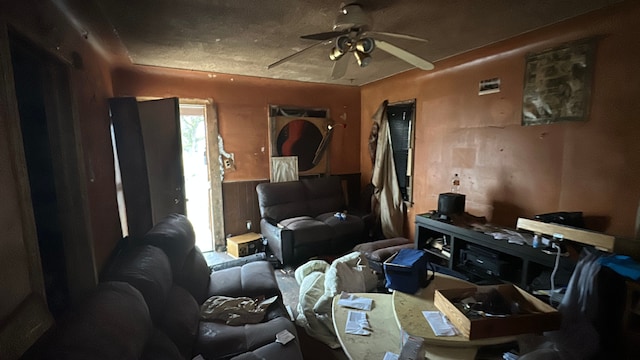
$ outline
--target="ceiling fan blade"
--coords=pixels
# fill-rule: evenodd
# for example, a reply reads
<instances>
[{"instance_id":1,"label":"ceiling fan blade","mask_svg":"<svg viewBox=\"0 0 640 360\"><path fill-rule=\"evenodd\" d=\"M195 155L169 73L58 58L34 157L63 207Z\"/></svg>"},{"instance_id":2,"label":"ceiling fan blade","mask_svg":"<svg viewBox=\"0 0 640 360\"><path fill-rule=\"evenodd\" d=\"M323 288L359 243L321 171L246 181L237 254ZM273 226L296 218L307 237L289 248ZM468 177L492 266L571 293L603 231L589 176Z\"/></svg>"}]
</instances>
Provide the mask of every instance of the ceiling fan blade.
<instances>
[{"instance_id":1,"label":"ceiling fan blade","mask_svg":"<svg viewBox=\"0 0 640 360\"><path fill-rule=\"evenodd\" d=\"M331 76L331 79L335 80L338 79L342 78L345 74L348 66L348 54L346 54L336 61L334 63Z\"/></svg>"},{"instance_id":2,"label":"ceiling fan blade","mask_svg":"<svg viewBox=\"0 0 640 360\"><path fill-rule=\"evenodd\" d=\"M430 62L416 55L398 47L382 40L375 39L376 47L386 52L403 60L408 63L413 65L423 70L430 70L434 69L434 65Z\"/></svg>"},{"instance_id":3,"label":"ceiling fan blade","mask_svg":"<svg viewBox=\"0 0 640 360\"><path fill-rule=\"evenodd\" d=\"M329 32L325 32L306 35L300 36L300 38L310 40L317 40L322 41L338 37L339 36L348 33L348 31L333 31Z\"/></svg>"},{"instance_id":4,"label":"ceiling fan blade","mask_svg":"<svg viewBox=\"0 0 640 360\"><path fill-rule=\"evenodd\" d=\"M372 31L367 31L364 36L369 35L370 35L374 36L379 35L397 38L411 40L423 42L428 42L429 40L409 35L397 33L382 32Z\"/></svg>"},{"instance_id":5,"label":"ceiling fan blade","mask_svg":"<svg viewBox=\"0 0 640 360\"><path fill-rule=\"evenodd\" d=\"M330 43L331 42L319 41L301 50L283 58L267 66L267 69L272 69L272 68L282 64L283 63L292 60L306 51L311 49L319 45Z\"/></svg>"}]
</instances>

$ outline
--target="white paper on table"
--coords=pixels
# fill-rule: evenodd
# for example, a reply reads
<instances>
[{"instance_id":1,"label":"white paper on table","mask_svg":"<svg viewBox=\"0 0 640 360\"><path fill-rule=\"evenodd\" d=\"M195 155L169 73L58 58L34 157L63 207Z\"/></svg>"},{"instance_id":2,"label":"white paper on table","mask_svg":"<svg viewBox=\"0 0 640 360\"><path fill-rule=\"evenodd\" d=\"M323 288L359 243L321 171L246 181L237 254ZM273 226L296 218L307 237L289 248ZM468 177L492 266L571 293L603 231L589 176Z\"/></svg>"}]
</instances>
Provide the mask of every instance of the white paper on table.
<instances>
[{"instance_id":1,"label":"white paper on table","mask_svg":"<svg viewBox=\"0 0 640 360\"><path fill-rule=\"evenodd\" d=\"M346 334L365 335L371 335L371 329L365 312L349 310L345 330Z\"/></svg>"},{"instance_id":2,"label":"white paper on table","mask_svg":"<svg viewBox=\"0 0 640 360\"><path fill-rule=\"evenodd\" d=\"M455 336L459 334L458 330L453 326L442 312L438 311L422 311L423 315L429 324L433 331L436 336Z\"/></svg>"},{"instance_id":3,"label":"white paper on table","mask_svg":"<svg viewBox=\"0 0 640 360\"><path fill-rule=\"evenodd\" d=\"M399 354L397 354L390 352L386 352L384 356L383 360L398 360L399 358Z\"/></svg>"},{"instance_id":4,"label":"white paper on table","mask_svg":"<svg viewBox=\"0 0 640 360\"><path fill-rule=\"evenodd\" d=\"M342 292L338 301L338 305L345 307L368 311L372 309L373 300L369 298L359 297L355 295L344 292Z\"/></svg>"}]
</instances>

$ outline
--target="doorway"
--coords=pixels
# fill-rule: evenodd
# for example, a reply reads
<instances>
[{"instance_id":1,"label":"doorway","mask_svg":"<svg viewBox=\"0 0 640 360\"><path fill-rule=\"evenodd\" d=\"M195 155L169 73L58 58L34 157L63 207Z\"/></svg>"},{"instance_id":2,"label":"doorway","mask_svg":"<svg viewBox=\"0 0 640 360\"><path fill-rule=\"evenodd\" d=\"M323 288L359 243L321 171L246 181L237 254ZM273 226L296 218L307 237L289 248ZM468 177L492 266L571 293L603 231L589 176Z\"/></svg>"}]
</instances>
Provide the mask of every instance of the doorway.
<instances>
[{"instance_id":1,"label":"doorway","mask_svg":"<svg viewBox=\"0 0 640 360\"><path fill-rule=\"evenodd\" d=\"M196 245L205 253L214 249L213 243L214 225L212 219L211 194L211 180L209 175L207 143L206 108L205 104L191 104L181 103L179 107L180 111L180 124L182 140L182 147L183 167L185 183L186 211L188 217L194 228L196 236Z\"/></svg>"},{"instance_id":2,"label":"doorway","mask_svg":"<svg viewBox=\"0 0 640 360\"><path fill-rule=\"evenodd\" d=\"M31 206L34 216L38 246L44 281L45 292L49 310L54 317L63 313L70 305L79 301L97 282L89 220L84 164L79 135L78 119L73 115L73 104L69 79L69 67L53 56L41 50L27 39L10 30L9 41L22 144L29 183Z\"/></svg>"},{"instance_id":3,"label":"doorway","mask_svg":"<svg viewBox=\"0 0 640 360\"><path fill-rule=\"evenodd\" d=\"M220 164L216 106L209 100L184 100L176 98L158 99L141 101L132 97L109 98L115 148L122 177L122 197L125 201L118 204L126 211L127 227L130 236L142 236L159 220L171 213L185 214L193 225L196 233L196 245L203 251L216 250L224 246L224 223L222 201L222 174Z\"/></svg>"}]
</instances>

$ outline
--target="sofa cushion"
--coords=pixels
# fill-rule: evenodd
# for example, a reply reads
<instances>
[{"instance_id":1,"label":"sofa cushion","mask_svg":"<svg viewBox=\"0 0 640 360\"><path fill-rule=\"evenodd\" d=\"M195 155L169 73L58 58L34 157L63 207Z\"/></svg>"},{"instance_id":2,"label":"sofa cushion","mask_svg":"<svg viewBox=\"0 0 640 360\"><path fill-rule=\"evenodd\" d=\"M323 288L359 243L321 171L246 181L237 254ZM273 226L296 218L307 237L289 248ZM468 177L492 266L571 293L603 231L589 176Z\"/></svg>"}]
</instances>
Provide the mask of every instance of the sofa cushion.
<instances>
[{"instance_id":1,"label":"sofa cushion","mask_svg":"<svg viewBox=\"0 0 640 360\"><path fill-rule=\"evenodd\" d=\"M270 343L250 352L248 352L232 358L232 360L253 360L276 359L285 359L287 360L302 359L300 347L298 339L295 339L285 345L274 342Z\"/></svg>"},{"instance_id":2,"label":"sofa cushion","mask_svg":"<svg viewBox=\"0 0 640 360\"><path fill-rule=\"evenodd\" d=\"M219 295L233 297L239 297L243 296L250 297L256 297L263 296L268 298L275 295L282 296L278 286L273 269L268 261L256 261L240 266L221 270L211 273L209 291L207 298L215 295Z\"/></svg>"},{"instance_id":3,"label":"sofa cushion","mask_svg":"<svg viewBox=\"0 0 640 360\"><path fill-rule=\"evenodd\" d=\"M151 338L147 343L144 349L144 351L140 359L143 360L180 360L191 359L191 356L185 358L180 352L177 347L169 337L163 332L157 329L155 329Z\"/></svg>"},{"instance_id":4,"label":"sofa cushion","mask_svg":"<svg viewBox=\"0 0 640 360\"><path fill-rule=\"evenodd\" d=\"M206 300L209 281L210 269L201 251L195 246L189 254L188 254L180 271L174 271L174 282L188 290L195 299L198 304L202 304Z\"/></svg>"},{"instance_id":5,"label":"sofa cushion","mask_svg":"<svg viewBox=\"0 0 640 360\"><path fill-rule=\"evenodd\" d=\"M174 273L182 268L187 255L191 252L195 245L195 233L192 225L186 216L174 213L167 216L154 225L152 229L145 234L140 241L141 244L153 245L163 250L169 258Z\"/></svg>"},{"instance_id":6,"label":"sofa cushion","mask_svg":"<svg viewBox=\"0 0 640 360\"><path fill-rule=\"evenodd\" d=\"M321 221L312 218L308 216L301 216L288 219L282 220L281 224L287 229L293 231L295 240L296 247L309 243L325 242L329 246L329 240L334 237L334 231L328 225Z\"/></svg>"},{"instance_id":7,"label":"sofa cushion","mask_svg":"<svg viewBox=\"0 0 640 360\"><path fill-rule=\"evenodd\" d=\"M353 215L345 214L344 221L336 217L334 212L328 213L321 214L315 218L330 226L334 231L336 237L352 236L356 239L359 240L364 230L364 225L362 220L358 217Z\"/></svg>"},{"instance_id":8,"label":"sofa cushion","mask_svg":"<svg viewBox=\"0 0 640 360\"><path fill-rule=\"evenodd\" d=\"M341 211L345 210L345 196L341 184L340 178L335 176L328 176L330 177L310 178L299 180L305 187L306 194L305 198L308 203L309 211L303 214L315 217L323 213Z\"/></svg>"},{"instance_id":9,"label":"sofa cushion","mask_svg":"<svg viewBox=\"0 0 640 360\"><path fill-rule=\"evenodd\" d=\"M195 353L201 354L208 359L227 359L239 355L248 351L252 351L275 341L275 335L282 330L289 330L291 333L296 334L295 327L291 321L284 317L279 317L266 322L239 326L231 326L220 322L200 321L198 342L195 349ZM279 359L286 359L286 357L278 356Z\"/></svg>"},{"instance_id":10,"label":"sofa cushion","mask_svg":"<svg viewBox=\"0 0 640 360\"><path fill-rule=\"evenodd\" d=\"M163 313L164 302L173 282L170 263L168 258L162 250L154 246L148 245L136 246L125 249L117 258L115 264L106 276L107 280L127 282L141 292L149 308L152 320L156 323L162 317Z\"/></svg>"},{"instance_id":11,"label":"sofa cushion","mask_svg":"<svg viewBox=\"0 0 640 360\"><path fill-rule=\"evenodd\" d=\"M63 321L54 342L52 348L48 349L45 358L52 359L119 359L130 360L139 359L152 332L152 325L147 306L141 293L129 284L121 282L105 282L99 284L88 300L80 306Z\"/></svg>"},{"instance_id":12,"label":"sofa cushion","mask_svg":"<svg viewBox=\"0 0 640 360\"><path fill-rule=\"evenodd\" d=\"M199 319L200 317L200 309L198 304L191 294L183 288L179 286L173 286L169 292L165 303L163 316L160 322L159 327L175 344L182 355L186 358L191 358L193 347L196 339Z\"/></svg>"},{"instance_id":13,"label":"sofa cushion","mask_svg":"<svg viewBox=\"0 0 640 360\"><path fill-rule=\"evenodd\" d=\"M261 183L257 185L256 189L260 206L261 217L273 219L277 222L289 218L309 214L307 202L305 201L305 187L300 181L292 181L292 182L270 183Z\"/></svg>"}]
</instances>

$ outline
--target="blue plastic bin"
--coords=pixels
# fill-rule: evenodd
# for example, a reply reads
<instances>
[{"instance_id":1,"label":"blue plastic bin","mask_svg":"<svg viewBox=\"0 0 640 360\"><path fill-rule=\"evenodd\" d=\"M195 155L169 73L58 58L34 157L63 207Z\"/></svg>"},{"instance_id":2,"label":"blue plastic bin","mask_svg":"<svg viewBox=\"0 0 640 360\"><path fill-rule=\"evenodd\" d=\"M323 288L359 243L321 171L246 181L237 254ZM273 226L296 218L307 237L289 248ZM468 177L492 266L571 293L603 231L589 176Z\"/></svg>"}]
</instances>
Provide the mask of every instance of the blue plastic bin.
<instances>
[{"instance_id":1,"label":"blue plastic bin","mask_svg":"<svg viewBox=\"0 0 640 360\"><path fill-rule=\"evenodd\" d=\"M416 293L422 284L426 284L426 277L428 261L427 253L423 250L411 249L401 249L400 251L389 258L383 265L386 282L385 286L390 289L412 294Z\"/></svg>"}]
</instances>

